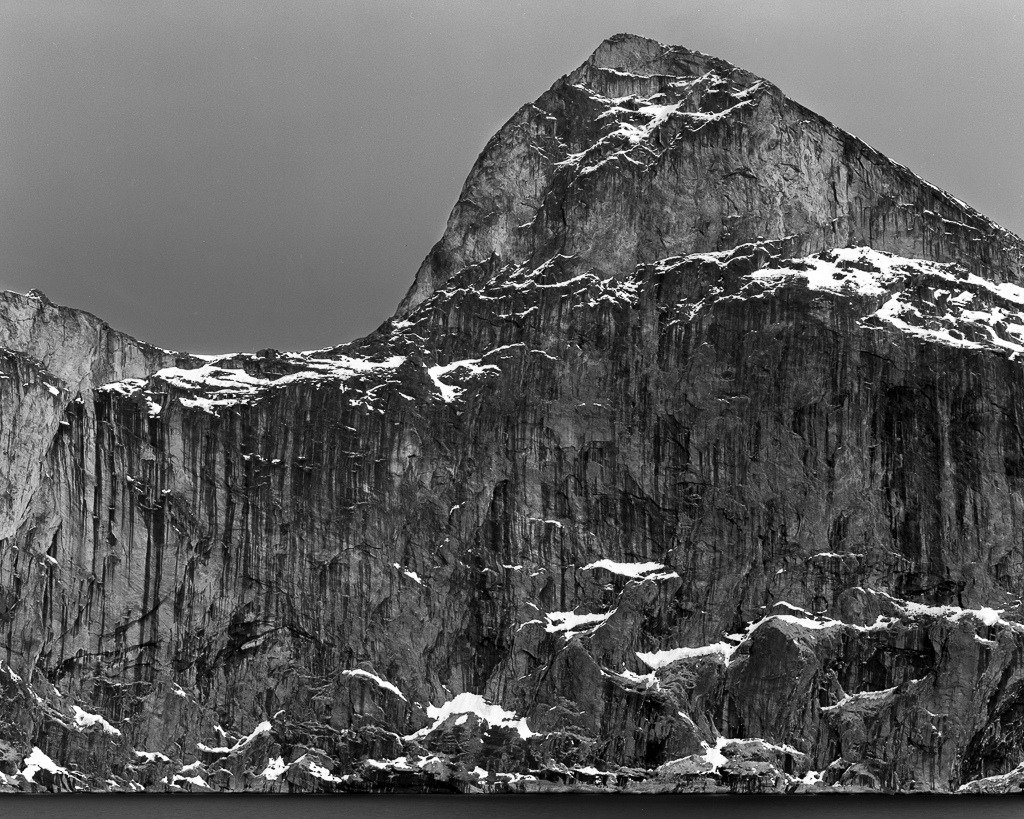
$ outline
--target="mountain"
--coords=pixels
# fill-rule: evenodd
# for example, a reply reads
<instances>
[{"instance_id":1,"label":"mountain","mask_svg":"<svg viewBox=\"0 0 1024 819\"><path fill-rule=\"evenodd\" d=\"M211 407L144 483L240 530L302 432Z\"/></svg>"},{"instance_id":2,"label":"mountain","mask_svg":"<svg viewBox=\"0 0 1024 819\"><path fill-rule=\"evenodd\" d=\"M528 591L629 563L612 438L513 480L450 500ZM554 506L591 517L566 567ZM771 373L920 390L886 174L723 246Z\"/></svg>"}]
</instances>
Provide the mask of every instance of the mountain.
<instances>
[{"instance_id":1,"label":"mountain","mask_svg":"<svg viewBox=\"0 0 1024 819\"><path fill-rule=\"evenodd\" d=\"M7 645L0 671L0 785L10 790L503 791L1006 791L1024 783L1024 498L1023 241L785 96L773 85L711 56L620 34L505 123L475 163L447 224L394 317L365 339L326 350L205 357L154 349L37 293L1 297L0 429L8 455L0 472L0 621Z\"/></svg>"}]
</instances>

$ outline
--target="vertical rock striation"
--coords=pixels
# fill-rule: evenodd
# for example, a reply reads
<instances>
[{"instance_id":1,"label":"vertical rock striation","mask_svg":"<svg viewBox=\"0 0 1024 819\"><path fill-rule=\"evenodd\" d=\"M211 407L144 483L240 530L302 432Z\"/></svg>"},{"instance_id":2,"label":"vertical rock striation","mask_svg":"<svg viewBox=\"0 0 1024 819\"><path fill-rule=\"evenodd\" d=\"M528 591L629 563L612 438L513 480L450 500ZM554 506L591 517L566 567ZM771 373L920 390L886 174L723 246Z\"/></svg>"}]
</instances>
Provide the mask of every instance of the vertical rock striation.
<instances>
[{"instance_id":1,"label":"vertical rock striation","mask_svg":"<svg viewBox=\"0 0 1024 819\"><path fill-rule=\"evenodd\" d=\"M588 789L637 791L1018 790L1024 758L1021 581L1024 566L1022 241L742 70L698 53L620 34L512 118L487 145L397 315L368 337L335 349L198 358L141 345L86 314L8 293L0 307L0 427L8 456L0 473L0 620L7 646L0 668L0 770L9 789L432 791Z\"/></svg>"}]
</instances>

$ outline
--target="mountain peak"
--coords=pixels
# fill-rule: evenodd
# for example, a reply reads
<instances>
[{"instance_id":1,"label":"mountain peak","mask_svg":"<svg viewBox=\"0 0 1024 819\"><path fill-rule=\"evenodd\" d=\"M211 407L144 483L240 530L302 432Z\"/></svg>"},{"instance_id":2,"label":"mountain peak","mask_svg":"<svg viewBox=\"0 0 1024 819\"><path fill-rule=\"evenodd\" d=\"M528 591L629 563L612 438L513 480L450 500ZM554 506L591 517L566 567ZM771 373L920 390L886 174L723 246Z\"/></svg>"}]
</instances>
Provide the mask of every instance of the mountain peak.
<instances>
[{"instance_id":1,"label":"mountain peak","mask_svg":"<svg viewBox=\"0 0 1024 819\"><path fill-rule=\"evenodd\" d=\"M644 77L660 76L692 78L711 71L723 76L732 77L747 84L765 80L720 58L678 45L668 45L646 37L628 33L622 33L611 36L602 42L575 73L589 69L607 70Z\"/></svg>"},{"instance_id":2,"label":"mountain peak","mask_svg":"<svg viewBox=\"0 0 1024 819\"><path fill-rule=\"evenodd\" d=\"M0 666L4 791L543 792L580 789L642 793L901 791L1013 792L1024 782L1021 716L1024 441L1019 408L1024 405L1024 244L976 213L750 75L708 56L620 34L517 114L490 141L469 176L443 237L423 265L404 317L349 345L321 351L185 357L136 343L87 314L50 304L42 295L0 294L0 599L8 646Z\"/></svg>"},{"instance_id":3,"label":"mountain peak","mask_svg":"<svg viewBox=\"0 0 1024 819\"><path fill-rule=\"evenodd\" d=\"M601 42L586 62L594 66L620 69L637 62L646 62L661 57L670 47L650 38L628 33L617 33Z\"/></svg>"},{"instance_id":4,"label":"mountain peak","mask_svg":"<svg viewBox=\"0 0 1024 819\"><path fill-rule=\"evenodd\" d=\"M1024 243L978 213L784 95L775 85L718 58L632 34L617 34L604 41L582 65L559 80L535 102L520 109L488 143L466 181L443 236L424 261L398 313L404 316L451 276L477 265L537 266L558 255L577 260L565 270L568 275L595 269L607 276L628 275L637 264L672 255L722 251L750 241L796 239L800 253L811 254L835 247L864 245L906 256L961 263L973 272L998 281L1021 279Z\"/></svg>"}]
</instances>

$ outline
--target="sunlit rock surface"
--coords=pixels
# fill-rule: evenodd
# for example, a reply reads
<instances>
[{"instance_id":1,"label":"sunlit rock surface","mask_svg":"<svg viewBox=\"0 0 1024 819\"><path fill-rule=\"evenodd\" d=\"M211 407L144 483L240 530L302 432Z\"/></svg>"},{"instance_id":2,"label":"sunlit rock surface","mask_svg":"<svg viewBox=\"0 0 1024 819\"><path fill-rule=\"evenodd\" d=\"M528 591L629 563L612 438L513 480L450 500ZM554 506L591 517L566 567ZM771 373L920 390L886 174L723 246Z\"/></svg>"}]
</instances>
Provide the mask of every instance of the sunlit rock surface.
<instances>
[{"instance_id":1,"label":"sunlit rock surface","mask_svg":"<svg viewBox=\"0 0 1024 819\"><path fill-rule=\"evenodd\" d=\"M487 146L397 316L364 340L322 351L194 357L152 348L41 296L4 294L0 308L0 427L7 457L0 468L0 618L6 643L0 670L0 786L10 790L831 792L836 791L1018 791L1024 781L1024 611L1024 485L1022 241L785 97L773 86L714 58L621 35L511 119Z\"/></svg>"}]
</instances>

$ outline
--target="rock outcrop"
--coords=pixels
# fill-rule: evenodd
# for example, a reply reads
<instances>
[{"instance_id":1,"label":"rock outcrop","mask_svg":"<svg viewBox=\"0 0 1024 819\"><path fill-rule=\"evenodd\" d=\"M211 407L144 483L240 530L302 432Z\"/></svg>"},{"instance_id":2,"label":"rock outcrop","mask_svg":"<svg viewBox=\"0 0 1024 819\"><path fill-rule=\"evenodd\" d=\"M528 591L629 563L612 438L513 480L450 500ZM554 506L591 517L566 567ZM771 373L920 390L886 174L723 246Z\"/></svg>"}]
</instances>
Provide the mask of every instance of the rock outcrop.
<instances>
[{"instance_id":1,"label":"rock outcrop","mask_svg":"<svg viewBox=\"0 0 1024 819\"><path fill-rule=\"evenodd\" d=\"M8 790L71 790L813 792L844 790L1005 792L1024 782L1024 610L1024 426L1022 241L784 96L776 87L714 58L622 34L499 130L474 167L442 238L427 257L397 315L367 338L325 351L198 357L154 349L38 295L5 295L0 308L0 427L8 454L0 473L0 619L7 645L0 671L0 772Z\"/></svg>"}]
</instances>

